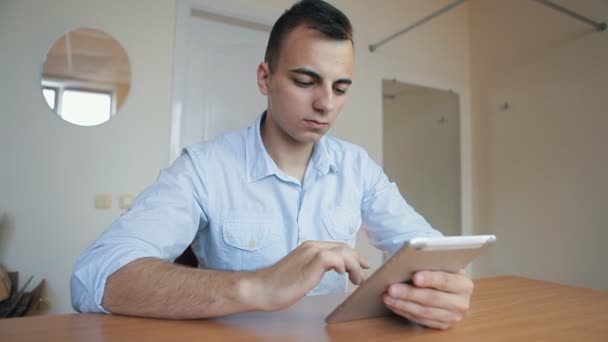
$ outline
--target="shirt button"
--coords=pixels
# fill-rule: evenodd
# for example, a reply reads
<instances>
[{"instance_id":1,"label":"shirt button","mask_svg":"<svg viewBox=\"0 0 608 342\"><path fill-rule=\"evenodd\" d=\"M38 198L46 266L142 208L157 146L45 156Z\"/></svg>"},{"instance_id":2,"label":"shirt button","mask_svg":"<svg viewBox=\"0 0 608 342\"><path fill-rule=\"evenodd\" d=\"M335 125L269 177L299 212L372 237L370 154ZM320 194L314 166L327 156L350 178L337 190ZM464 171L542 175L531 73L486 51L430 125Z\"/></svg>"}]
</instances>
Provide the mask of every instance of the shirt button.
<instances>
[{"instance_id":1,"label":"shirt button","mask_svg":"<svg viewBox=\"0 0 608 342\"><path fill-rule=\"evenodd\" d=\"M250 248L254 248L256 245L256 241L254 240L250 240L249 242L249 246Z\"/></svg>"},{"instance_id":2,"label":"shirt button","mask_svg":"<svg viewBox=\"0 0 608 342\"><path fill-rule=\"evenodd\" d=\"M355 228L351 227L349 230L349 233L352 234L355 232Z\"/></svg>"}]
</instances>

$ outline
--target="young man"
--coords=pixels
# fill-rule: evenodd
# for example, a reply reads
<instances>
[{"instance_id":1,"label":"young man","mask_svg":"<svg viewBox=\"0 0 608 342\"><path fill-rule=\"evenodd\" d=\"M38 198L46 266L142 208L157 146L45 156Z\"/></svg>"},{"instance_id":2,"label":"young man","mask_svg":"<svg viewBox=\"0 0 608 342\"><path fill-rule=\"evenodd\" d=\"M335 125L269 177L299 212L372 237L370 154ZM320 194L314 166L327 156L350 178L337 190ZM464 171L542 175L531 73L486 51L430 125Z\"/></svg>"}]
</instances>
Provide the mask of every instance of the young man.
<instances>
[{"instance_id":1,"label":"young man","mask_svg":"<svg viewBox=\"0 0 608 342\"><path fill-rule=\"evenodd\" d=\"M374 246L392 253L412 237L440 235L405 202L395 186L361 148L326 135L345 102L354 67L354 52L350 22L342 12L322 1L304 1L297 3L280 17L272 29L265 59L258 67L257 80L261 93L268 98L268 108L249 128L225 134L211 141L189 147L168 169L162 171L157 181L140 195L131 210L115 221L81 256L72 275L72 300L75 310L170 318L202 318L255 310L280 310L296 302L306 295L346 291L346 274L352 283L360 284L368 264L353 248L357 230L362 226ZM473 285L465 275L436 272L418 272L414 278L414 285L393 284L385 295L385 304L397 314L430 327L444 329L462 318L468 307ZM188 268L171 264L191 243L201 268Z\"/></svg>"}]
</instances>

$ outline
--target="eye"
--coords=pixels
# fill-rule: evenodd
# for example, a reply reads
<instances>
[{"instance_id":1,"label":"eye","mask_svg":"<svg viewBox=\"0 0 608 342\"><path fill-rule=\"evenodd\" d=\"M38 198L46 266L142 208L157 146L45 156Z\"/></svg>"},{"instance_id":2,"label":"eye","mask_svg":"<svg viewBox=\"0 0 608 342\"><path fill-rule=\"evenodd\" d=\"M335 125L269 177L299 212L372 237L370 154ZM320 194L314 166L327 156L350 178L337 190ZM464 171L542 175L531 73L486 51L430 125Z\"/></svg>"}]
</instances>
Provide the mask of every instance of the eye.
<instances>
[{"instance_id":1,"label":"eye","mask_svg":"<svg viewBox=\"0 0 608 342\"><path fill-rule=\"evenodd\" d=\"M348 88L340 87L335 87L334 90L335 94L339 96L344 95L347 93Z\"/></svg>"},{"instance_id":2,"label":"eye","mask_svg":"<svg viewBox=\"0 0 608 342\"><path fill-rule=\"evenodd\" d=\"M297 86L302 87L304 88L309 87L313 85L313 82L300 80L298 79L294 79L293 81Z\"/></svg>"}]
</instances>

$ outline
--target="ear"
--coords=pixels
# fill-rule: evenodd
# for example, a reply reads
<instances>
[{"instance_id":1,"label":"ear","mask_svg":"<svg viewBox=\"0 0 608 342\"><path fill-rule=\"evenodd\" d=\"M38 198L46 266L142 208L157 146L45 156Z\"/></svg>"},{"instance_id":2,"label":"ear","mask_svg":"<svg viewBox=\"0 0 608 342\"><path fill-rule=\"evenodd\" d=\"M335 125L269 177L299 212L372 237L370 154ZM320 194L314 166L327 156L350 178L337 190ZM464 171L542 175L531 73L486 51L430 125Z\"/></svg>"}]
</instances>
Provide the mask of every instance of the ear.
<instances>
[{"instance_id":1,"label":"ear","mask_svg":"<svg viewBox=\"0 0 608 342\"><path fill-rule=\"evenodd\" d=\"M264 95L268 95L268 87L270 76L270 72L268 64L269 63L263 62L261 63L260 63L257 69L257 81L260 92Z\"/></svg>"}]
</instances>

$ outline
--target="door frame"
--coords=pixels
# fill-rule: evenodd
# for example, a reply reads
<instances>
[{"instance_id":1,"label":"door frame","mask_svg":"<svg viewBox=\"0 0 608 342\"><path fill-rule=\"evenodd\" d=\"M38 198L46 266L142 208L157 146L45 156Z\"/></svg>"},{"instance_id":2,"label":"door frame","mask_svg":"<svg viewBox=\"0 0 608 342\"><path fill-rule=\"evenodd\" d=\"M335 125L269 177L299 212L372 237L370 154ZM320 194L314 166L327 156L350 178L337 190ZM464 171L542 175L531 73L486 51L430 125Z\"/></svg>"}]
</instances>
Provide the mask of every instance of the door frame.
<instances>
[{"instance_id":1,"label":"door frame","mask_svg":"<svg viewBox=\"0 0 608 342\"><path fill-rule=\"evenodd\" d=\"M444 88L432 87L418 83L408 82L404 82L397 78L393 78L389 79L382 79L381 87L383 96L382 103L382 122L383 129L382 138L382 154L383 168L387 161L386 147L384 143L386 135L383 127L391 127L391 123L387 126L387 111L385 105L387 100L384 98L385 90L384 88L385 82L391 82L398 83L405 86L421 88L434 91L453 95L456 99L456 109L459 111L456 113L458 124L454 127L457 131L457 139L453 142L458 144L458 158L457 162L458 178L458 190L457 195L458 197L457 210L459 214L458 225L458 230L455 234L467 235L471 234L465 230L463 224L463 209L464 207L462 203L463 199L463 176L462 174L463 170L462 145L463 141L461 124L462 118L462 99L463 95L451 88ZM393 177L392 181L396 181L397 177Z\"/></svg>"},{"instance_id":2,"label":"door frame","mask_svg":"<svg viewBox=\"0 0 608 342\"><path fill-rule=\"evenodd\" d=\"M444 91L450 91L459 95L459 138L460 160L460 210L461 214L460 231L460 235L470 235L475 234L473 227L473 143L472 109L471 107L472 103L470 89L458 87L451 88L434 81L430 82L418 79L412 79L396 77L382 74L380 78L378 87L381 98L383 95L383 80L392 80L408 84L412 84ZM467 274L474 276L475 274L473 262L466 267ZM382 120L384 120L384 109L382 105ZM384 145L381 150L384 152Z\"/></svg>"},{"instance_id":3,"label":"door frame","mask_svg":"<svg viewBox=\"0 0 608 342\"><path fill-rule=\"evenodd\" d=\"M211 5L210 1L202 0L176 0L175 44L174 48L173 71L171 103L169 145L169 157L168 164L172 163L181 154L181 126L183 111L183 103L185 102L187 77L186 72L188 52L188 45L189 23L192 11L194 10L207 13L212 16L216 16L223 17L237 21L271 27L274 22L274 17L258 17L250 15L246 9L241 6L237 9L229 9L225 6Z\"/></svg>"}]
</instances>

